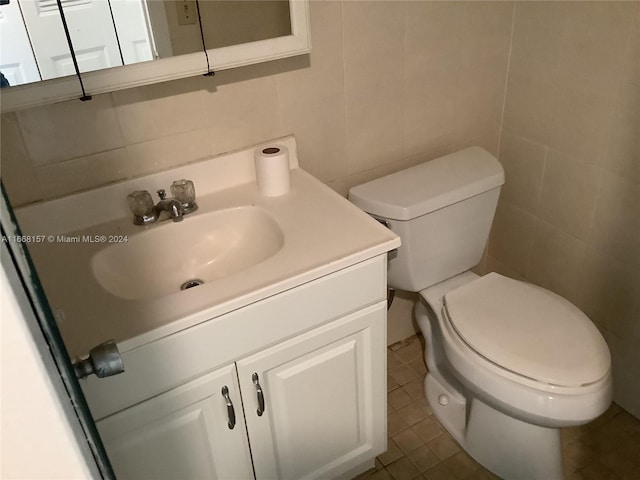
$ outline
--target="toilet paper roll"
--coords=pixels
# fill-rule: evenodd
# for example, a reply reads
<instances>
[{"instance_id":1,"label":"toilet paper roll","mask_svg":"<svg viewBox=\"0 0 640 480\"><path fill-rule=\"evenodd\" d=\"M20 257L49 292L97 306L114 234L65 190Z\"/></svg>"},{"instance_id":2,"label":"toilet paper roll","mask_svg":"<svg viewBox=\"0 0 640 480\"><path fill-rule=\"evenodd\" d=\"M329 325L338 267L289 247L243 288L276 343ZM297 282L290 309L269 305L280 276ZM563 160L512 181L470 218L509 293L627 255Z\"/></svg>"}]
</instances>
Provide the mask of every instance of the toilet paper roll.
<instances>
[{"instance_id":1,"label":"toilet paper roll","mask_svg":"<svg viewBox=\"0 0 640 480\"><path fill-rule=\"evenodd\" d=\"M262 195L273 197L282 195L287 193L290 187L289 172L289 153L286 146L278 145L271 146L256 150L255 155L255 163L256 179L259 191Z\"/></svg>"}]
</instances>

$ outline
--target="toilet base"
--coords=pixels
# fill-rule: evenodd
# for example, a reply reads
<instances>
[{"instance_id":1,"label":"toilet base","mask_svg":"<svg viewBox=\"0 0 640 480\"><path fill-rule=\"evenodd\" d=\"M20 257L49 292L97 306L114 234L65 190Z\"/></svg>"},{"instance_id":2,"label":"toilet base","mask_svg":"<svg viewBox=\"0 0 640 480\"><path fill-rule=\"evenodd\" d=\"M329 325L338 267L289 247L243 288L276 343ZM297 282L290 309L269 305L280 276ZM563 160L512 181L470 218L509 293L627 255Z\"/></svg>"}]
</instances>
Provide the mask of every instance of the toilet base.
<instances>
[{"instance_id":1,"label":"toilet base","mask_svg":"<svg viewBox=\"0 0 640 480\"><path fill-rule=\"evenodd\" d=\"M466 399L445 381L437 379L429 373L425 379L425 392L427 400L436 417L467 453L482 465L505 480L563 480L560 433L559 429L537 426L506 415L476 398Z\"/></svg>"}]
</instances>

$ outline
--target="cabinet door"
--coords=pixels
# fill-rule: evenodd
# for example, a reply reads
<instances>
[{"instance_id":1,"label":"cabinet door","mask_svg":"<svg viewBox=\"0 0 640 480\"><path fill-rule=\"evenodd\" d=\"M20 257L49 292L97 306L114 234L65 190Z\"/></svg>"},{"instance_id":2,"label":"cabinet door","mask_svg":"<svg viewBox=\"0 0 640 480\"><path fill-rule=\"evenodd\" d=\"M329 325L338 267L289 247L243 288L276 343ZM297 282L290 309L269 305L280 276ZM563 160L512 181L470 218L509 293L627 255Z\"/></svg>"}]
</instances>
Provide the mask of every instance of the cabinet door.
<instances>
[{"instance_id":1,"label":"cabinet door","mask_svg":"<svg viewBox=\"0 0 640 480\"><path fill-rule=\"evenodd\" d=\"M97 425L118 479L168 479L253 479L253 474L236 374L234 365L229 365L182 386L101 420ZM226 386L235 411L235 424L233 429L229 428L228 406L221 390Z\"/></svg>"},{"instance_id":2,"label":"cabinet door","mask_svg":"<svg viewBox=\"0 0 640 480\"><path fill-rule=\"evenodd\" d=\"M382 302L265 350L237 363L256 477L261 480L272 478L298 480L310 478L333 478L372 459L386 449L386 304ZM259 403L255 378L263 393L264 412L258 415Z\"/></svg>"}]
</instances>

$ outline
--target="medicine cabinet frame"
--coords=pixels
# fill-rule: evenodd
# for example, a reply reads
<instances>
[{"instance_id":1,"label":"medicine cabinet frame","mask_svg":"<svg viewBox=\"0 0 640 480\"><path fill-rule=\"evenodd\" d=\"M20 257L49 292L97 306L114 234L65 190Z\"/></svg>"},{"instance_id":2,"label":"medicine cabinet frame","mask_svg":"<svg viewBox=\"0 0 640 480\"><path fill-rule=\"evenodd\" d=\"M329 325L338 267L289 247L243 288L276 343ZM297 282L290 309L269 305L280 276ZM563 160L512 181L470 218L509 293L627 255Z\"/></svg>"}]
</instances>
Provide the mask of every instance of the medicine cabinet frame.
<instances>
[{"instance_id":1,"label":"medicine cabinet frame","mask_svg":"<svg viewBox=\"0 0 640 480\"><path fill-rule=\"evenodd\" d=\"M291 35L284 36L212 49L204 51L90 72L81 74L87 95L93 95L199 75L262 62L270 61L311 52L309 0L290 0ZM79 98L83 95L77 75L31 83L3 89L0 93L0 109L2 113Z\"/></svg>"}]
</instances>

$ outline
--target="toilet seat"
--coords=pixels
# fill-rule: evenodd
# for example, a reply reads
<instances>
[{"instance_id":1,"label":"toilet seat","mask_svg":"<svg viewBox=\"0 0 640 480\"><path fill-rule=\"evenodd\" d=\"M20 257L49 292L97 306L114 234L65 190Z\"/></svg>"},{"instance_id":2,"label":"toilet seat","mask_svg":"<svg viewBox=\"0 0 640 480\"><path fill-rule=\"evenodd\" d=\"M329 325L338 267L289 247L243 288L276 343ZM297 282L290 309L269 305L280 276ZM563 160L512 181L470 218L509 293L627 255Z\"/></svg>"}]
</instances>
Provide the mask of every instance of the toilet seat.
<instances>
[{"instance_id":1,"label":"toilet seat","mask_svg":"<svg viewBox=\"0 0 640 480\"><path fill-rule=\"evenodd\" d=\"M470 345L455 328L465 328L462 310L458 309L463 299L457 302L458 295L451 295L457 288L472 287L471 291L490 299L494 299L509 292L509 284L505 289L503 279L508 284L515 283L519 288L528 285L505 277L495 282L489 276L489 282L470 272L465 272L419 293L432 313L420 302L416 308L416 317L422 332L428 329L427 324L434 323L435 329L433 335L439 339L433 341L440 346L450 370L456 378L478 397L509 415L522 420L553 428L581 424L601 414L611 401L611 382L610 359L604 340L589 320L578 322L593 326L594 331L584 337L597 339L603 343L595 348L594 354L603 358L596 369L585 369L590 373L586 378L597 378L599 368L605 371L604 376L589 383L578 385L576 381L570 382L574 386L565 386L554 383L547 383L515 371L513 365L499 364L477 350L481 348L477 338L467 335ZM482 310L481 303L470 305L469 315L478 313ZM553 295L549 291L532 286L546 295ZM482 337L491 330L485 323ZM511 324L517 316L510 317ZM449 313L454 317L452 323ZM449 306L443 306L446 300Z\"/></svg>"},{"instance_id":2,"label":"toilet seat","mask_svg":"<svg viewBox=\"0 0 640 480\"><path fill-rule=\"evenodd\" d=\"M609 349L595 326L579 309L561 297L539 287L511 279L495 273L491 273L446 293L443 299L443 315L457 336L475 353L495 365L521 377L548 385L563 387L579 387L596 383L608 374L610 365Z\"/></svg>"}]
</instances>

